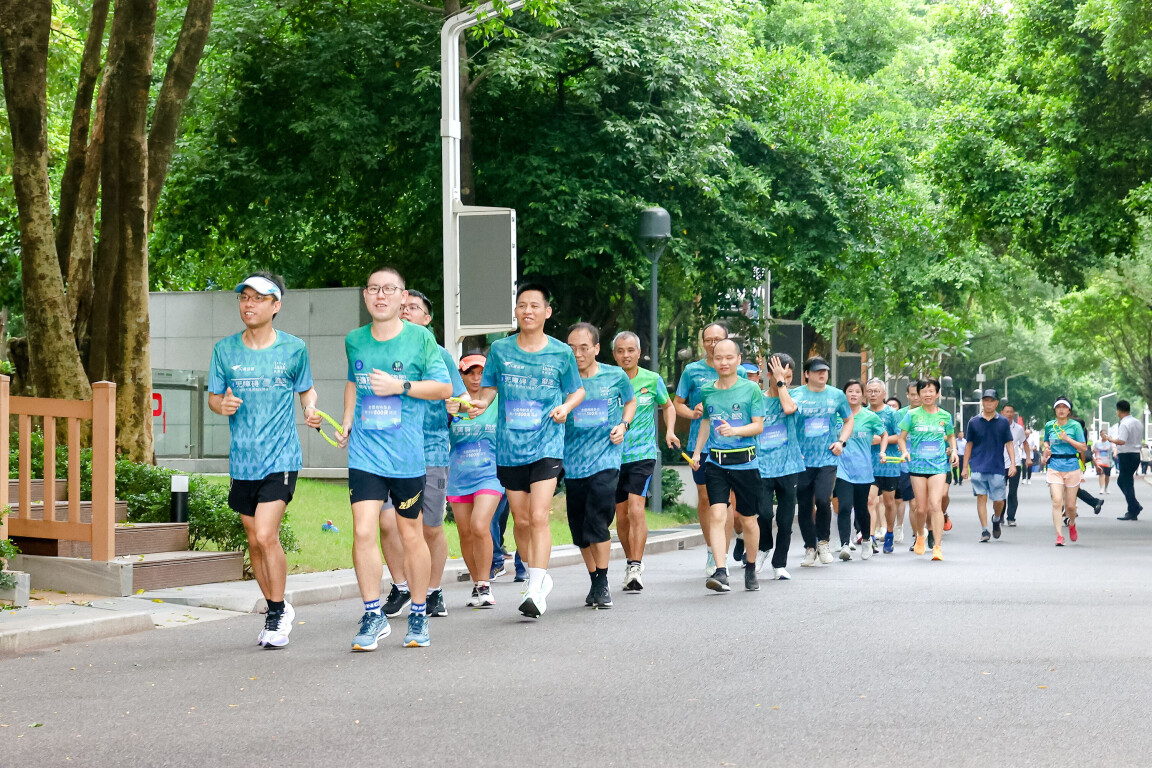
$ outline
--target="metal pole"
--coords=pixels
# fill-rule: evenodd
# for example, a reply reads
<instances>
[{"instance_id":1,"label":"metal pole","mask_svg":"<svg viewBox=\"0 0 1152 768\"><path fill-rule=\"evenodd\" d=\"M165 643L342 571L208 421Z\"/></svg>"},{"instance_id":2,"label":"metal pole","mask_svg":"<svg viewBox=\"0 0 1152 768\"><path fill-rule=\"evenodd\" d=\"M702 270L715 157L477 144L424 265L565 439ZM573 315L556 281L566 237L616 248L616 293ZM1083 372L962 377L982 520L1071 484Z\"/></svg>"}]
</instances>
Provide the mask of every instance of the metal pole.
<instances>
[{"instance_id":1,"label":"metal pole","mask_svg":"<svg viewBox=\"0 0 1152 768\"><path fill-rule=\"evenodd\" d=\"M477 24L480 18L488 18L496 13L494 4L488 3L476 9L459 13L446 20L441 31L441 86L442 108L441 128L442 144L442 219L444 300L444 345L458 357L461 351L458 318L459 293L458 276L458 209L460 205L461 166L460 149L461 137L460 108L460 36L467 29ZM523 6L526 0L506 0L503 8L513 11Z\"/></svg>"},{"instance_id":2,"label":"metal pole","mask_svg":"<svg viewBox=\"0 0 1152 768\"><path fill-rule=\"evenodd\" d=\"M835 387L839 384L838 383L838 321L834 320L831 337L831 348L830 373L831 379L828 383Z\"/></svg>"},{"instance_id":3,"label":"metal pole","mask_svg":"<svg viewBox=\"0 0 1152 768\"><path fill-rule=\"evenodd\" d=\"M1026 375L1025 371L1007 376L1004 380L1003 400L1008 402L1008 382L1011 378L1015 378L1021 376Z\"/></svg>"},{"instance_id":4,"label":"metal pole","mask_svg":"<svg viewBox=\"0 0 1152 768\"><path fill-rule=\"evenodd\" d=\"M650 330L650 369L655 373L659 374L658 357L658 265L659 251L652 260L651 283ZM653 421L656 432L656 441L657 447L656 460L652 480L652 487L651 508L654 514L662 513L662 454L660 440L659 417L659 410L657 406Z\"/></svg>"}]
</instances>

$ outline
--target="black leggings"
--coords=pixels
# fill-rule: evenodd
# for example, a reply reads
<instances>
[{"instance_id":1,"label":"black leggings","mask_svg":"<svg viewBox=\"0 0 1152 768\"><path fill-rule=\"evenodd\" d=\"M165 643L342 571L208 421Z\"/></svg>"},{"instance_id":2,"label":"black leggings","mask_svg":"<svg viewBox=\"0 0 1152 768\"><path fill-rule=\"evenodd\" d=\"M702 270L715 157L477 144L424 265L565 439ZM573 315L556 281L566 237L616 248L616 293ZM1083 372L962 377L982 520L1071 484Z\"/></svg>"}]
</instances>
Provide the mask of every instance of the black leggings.
<instances>
[{"instance_id":1,"label":"black leggings","mask_svg":"<svg viewBox=\"0 0 1152 768\"><path fill-rule=\"evenodd\" d=\"M856 529L867 539L870 535L871 522L868 507L868 500L872 484L855 484L839 478L836 484L836 494L838 501L838 512L837 519L839 536L842 544L845 545L851 542L852 520L852 511L856 512Z\"/></svg>"},{"instance_id":2,"label":"black leggings","mask_svg":"<svg viewBox=\"0 0 1152 768\"><path fill-rule=\"evenodd\" d=\"M824 467L808 468L800 475L797 490L797 514L801 533L806 549L814 549L819 541L828 541L830 536L831 518L831 499L835 484L837 467L834 465Z\"/></svg>"},{"instance_id":3,"label":"black leggings","mask_svg":"<svg viewBox=\"0 0 1152 768\"><path fill-rule=\"evenodd\" d=\"M797 499L797 483L804 473L797 473L773 478L762 478L759 511L760 538L759 549L763 552L773 549L772 568L785 568L790 544ZM772 523L774 515L777 523L777 535L774 543L772 532ZM774 513L772 505L774 497L777 505Z\"/></svg>"}]
</instances>

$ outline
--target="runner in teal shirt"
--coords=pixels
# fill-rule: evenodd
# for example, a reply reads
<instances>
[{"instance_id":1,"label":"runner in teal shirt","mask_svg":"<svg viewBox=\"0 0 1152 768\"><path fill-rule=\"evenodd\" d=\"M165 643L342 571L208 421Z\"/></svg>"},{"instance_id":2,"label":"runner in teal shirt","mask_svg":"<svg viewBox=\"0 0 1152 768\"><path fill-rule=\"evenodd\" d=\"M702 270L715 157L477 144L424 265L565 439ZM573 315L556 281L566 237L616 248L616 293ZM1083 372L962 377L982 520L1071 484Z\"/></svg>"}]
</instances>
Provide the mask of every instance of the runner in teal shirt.
<instances>
[{"instance_id":1,"label":"runner in teal shirt","mask_svg":"<svg viewBox=\"0 0 1152 768\"><path fill-rule=\"evenodd\" d=\"M665 442L671 448L680 449L680 443L675 434L676 412L662 377L656 372L639 368L641 348L639 336L630 331L621 331L613 341L613 358L629 377L637 399L636 414L624 439L624 449L616 495L617 532L627 560L623 591L642 591L643 558L648 532L645 505L659 454L656 415L657 407L661 409L665 422Z\"/></svg>"},{"instance_id":2,"label":"runner in teal shirt","mask_svg":"<svg viewBox=\"0 0 1152 768\"><path fill-rule=\"evenodd\" d=\"M941 547L944 525L943 499L947 491L946 477L951 467L958 464L952 415L937 406L940 387L939 380L925 379L918 383L917 390L921 405L908 411L898 424L899 434L898 438L902 457L908 463L916 502L911 521L917 538L912 551L919 555L926 551L926 538L923 534L926 517L932 528L934 561L943 560Z\"/></svg>"},{"instance_id":3,"label":"runner in teal shirt","mask_svg":"<svg viewBox=\"0 0 1152 768\"><path fill-rule=\"evenodd\" d=\"M791 398L788 388L793 378L794 361L786 353L773 353L766 361L768 387L764 394L765 407L764 430L760 435L759 452L760 493L759 514L760 538L757 557L757 572L762 571L770 549L774 580L787 580L791 578L786 568L797 501L798 481L806 472L800 447L798 407ZM777 536L773 541L773 518L776 522Z\"/></svg>"}]
</instances>

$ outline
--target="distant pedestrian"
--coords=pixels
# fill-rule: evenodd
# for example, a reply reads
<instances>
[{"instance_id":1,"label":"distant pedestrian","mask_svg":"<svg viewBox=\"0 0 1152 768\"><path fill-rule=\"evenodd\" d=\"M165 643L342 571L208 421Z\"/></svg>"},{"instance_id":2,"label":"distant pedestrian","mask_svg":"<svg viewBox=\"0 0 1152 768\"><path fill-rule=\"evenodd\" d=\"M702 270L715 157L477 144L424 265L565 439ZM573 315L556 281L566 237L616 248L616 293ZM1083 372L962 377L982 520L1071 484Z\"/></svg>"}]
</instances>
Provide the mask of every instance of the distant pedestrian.
<instances>
[{"instance_id":1,"label":"distant pedestrian","mask_svg":"<svg viewBox=\"0 0 1152 768\"><path fill-rule=\"evenodd\" d=\"M1152 462L1152 449L1146 444L1142 444L1140 451L1141 474L1146 475Z\"/></svg>"},{"instance_id":2,"label":"distant pedestrian","mask_svg":"<svg viewBox=\"0 0 1152 768\"><path fill-rule=\"evenodd\" d=\"M1004 403L1000 412L1009 422L1012 435L1016 470L1016 474L1010 474L1008 478L1008 494L1005 511L1006 523L1010 528L1014 525L1018 503L1018 487L1026 473L1030 473L1030 469L1032 461L1030 447L1027 441L1027 434L1023 426L1019 423L1014 407L1010 404ZM1011 459L1006 449L1004 458L1006 469Z\"/></svg>"},{"instance_id":3,"label":"distant pedestrian","mask_svg":"<svg viewBox=\"0 0 1152 768\"><path fill-rule=\"evenodd\" d=\"M977 510L982 528L980 542L987 542L993 537L1000 539L1007 494L1008 477L1016 474L1015 450L1011 427L1007 419L995 411L999 401L996 389L985 389L982 394L981 403L982 411L968 422L966 433L970 437L965 442L962 477L971 474L973 494L977 497ZM990 536L988 528L987 502L990 498L993 505L993 530ZM1005 452L1009 453L1009 461L1005 462Z\"/></svg>"},{"instance_id":4,"label":"distant pedestrian","mask_svg":"<svg viewBox=\"0 0 1152 768\"><path fill-rule=\"evenodd\" d=\"M1136 498L1133 476L1140 463L1140 448L1143 436L1143 428L1139 421L1132 417L1130 403L1126 400L1121 400L1117 402L1118 422L1115 435L1102 434L1100 440L1109 442L1116 446L1115 453L1118 474L1117 485L1124 495L1127 503L1127 513L1117 519L1124 520L1136 520L1143 508Z\"/></svg>"},{"instance_id":5,"label":"distant pedestrian","mask_svg":"<svg viewBox=\"0 0 1152 768\"><path fill-rule=\"evenodd\" d=\"M1099 486L1103 494L1109 494L1109 485L1113 462L1113 456L1114 448L1107 440L1099 439L1092 446L1092 456L1098 479Z\"/></svg>"}]
</instances>

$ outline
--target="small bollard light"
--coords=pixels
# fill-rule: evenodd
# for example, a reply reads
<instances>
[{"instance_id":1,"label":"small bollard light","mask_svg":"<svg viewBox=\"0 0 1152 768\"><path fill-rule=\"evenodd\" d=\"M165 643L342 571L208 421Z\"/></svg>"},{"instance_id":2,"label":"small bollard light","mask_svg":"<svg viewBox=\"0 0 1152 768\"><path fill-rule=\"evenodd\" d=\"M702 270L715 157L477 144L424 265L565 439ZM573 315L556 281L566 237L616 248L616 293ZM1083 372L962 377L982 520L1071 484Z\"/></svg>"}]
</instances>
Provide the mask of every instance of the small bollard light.
<instances>
[{"instance_id":1,"label":"small bollard light","mask_svg":"<svg viewBox=\"0 0 1152 768\"><path fill-rule=\"evenodd\" d=\"M172 523L188 523L188 499L189 475L172 475L171 480L171 496L170 519Z\"/></svg>"}]
</instances>

